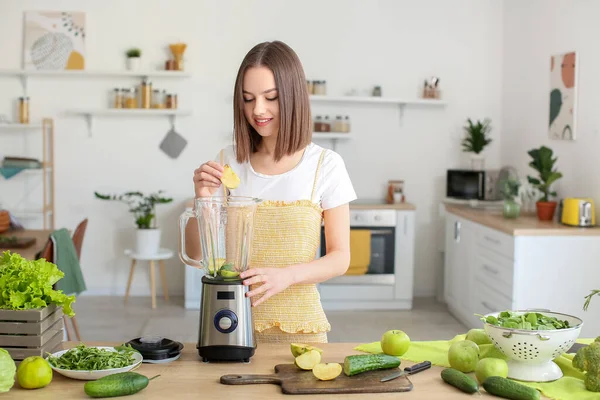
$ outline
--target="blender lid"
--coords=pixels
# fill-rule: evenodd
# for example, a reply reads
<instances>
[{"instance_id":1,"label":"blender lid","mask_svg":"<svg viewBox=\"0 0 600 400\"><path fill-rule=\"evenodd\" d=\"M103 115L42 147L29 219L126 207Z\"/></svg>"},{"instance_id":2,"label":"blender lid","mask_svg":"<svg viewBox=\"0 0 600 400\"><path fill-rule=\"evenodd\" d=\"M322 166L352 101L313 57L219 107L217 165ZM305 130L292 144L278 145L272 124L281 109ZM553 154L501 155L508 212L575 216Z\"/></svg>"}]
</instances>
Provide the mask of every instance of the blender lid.
<instances>
[{"instance_id":1,"label":"blender lid","mask_svg":"<svg viewBox=\"0 0 600 400\"><path fill-rule=\"evenodd\" d=\"M156 360L171 361L178 358L184 346L182 343L166 338L159 336L143 336L141 337L130 340L127 344L129 344L143 356L144 360Z\"/></svg>"}]
</instances>

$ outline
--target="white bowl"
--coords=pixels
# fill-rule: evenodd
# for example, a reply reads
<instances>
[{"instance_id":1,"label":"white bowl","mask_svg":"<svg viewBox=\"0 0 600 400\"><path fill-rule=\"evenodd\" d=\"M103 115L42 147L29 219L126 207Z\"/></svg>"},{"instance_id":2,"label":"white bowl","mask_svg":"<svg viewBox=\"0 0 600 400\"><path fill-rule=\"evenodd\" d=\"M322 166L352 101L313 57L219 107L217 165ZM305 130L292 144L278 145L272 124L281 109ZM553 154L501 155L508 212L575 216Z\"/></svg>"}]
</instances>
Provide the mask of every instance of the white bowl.
<instances>
[{"instance_id":1,"label":"white bowl","mask_svg":"<svg viewBox=\"0 0 600 400\"><path fill-rule=\"evenodd\" d=\"M70 370L58 368L49 363L52 369L64 376L69 378L81 380L95 380L112 374L131 371L139 366L142 362L143 358L141 354L134 351L133 356L135 360L133 364L122 368L116 368L100 370ZM70 349L52 353L50 356L59 357ZM100 349L104 349L116 352L116 350L112 347L92 346ZM46 360L50 357L49 355Z\"/></svg>"},{"instance_id":2,"label":"white bowl","mask_svg":"<svg viewBox=\"0 0 600 400\"><path fill-rule=\"evenodd\" d=\"M524 330L500 327L484 322L484 329L495 346L499 350L508 358L508 377L522 381L541 382L547 382L557 380L563 376L562 371L553 360L570 349L578 338L583 324L581 319L570 315L544 310L508 310L520 314L528 312L538 312L550 317L555 317L560 320L565 320L569 322L570 327L565 329L543 330ZM490 316L498 317L500 312L486 314L485 317Z\"/></svg>"}]
</instances>

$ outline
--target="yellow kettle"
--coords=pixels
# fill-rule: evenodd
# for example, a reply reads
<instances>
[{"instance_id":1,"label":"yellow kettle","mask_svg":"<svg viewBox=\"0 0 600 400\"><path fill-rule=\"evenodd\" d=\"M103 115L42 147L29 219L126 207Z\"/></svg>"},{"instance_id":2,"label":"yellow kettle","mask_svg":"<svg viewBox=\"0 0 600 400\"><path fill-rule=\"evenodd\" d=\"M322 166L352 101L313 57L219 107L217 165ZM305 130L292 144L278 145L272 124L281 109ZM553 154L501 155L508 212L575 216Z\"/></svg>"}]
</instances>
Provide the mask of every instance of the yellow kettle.
<instances>
[{"instance_id":1,"label":"yellow kettle","mask_svg":"<svg viewBox=\"0 0 600 400\"><path fill-rule=\"evenodd\" d=\"M595 209L593 200L590 198L566 198L563 200L562 209L561 222L566 225L583 227L594 226L595 224Z\"/></svg>"}]
</instances>

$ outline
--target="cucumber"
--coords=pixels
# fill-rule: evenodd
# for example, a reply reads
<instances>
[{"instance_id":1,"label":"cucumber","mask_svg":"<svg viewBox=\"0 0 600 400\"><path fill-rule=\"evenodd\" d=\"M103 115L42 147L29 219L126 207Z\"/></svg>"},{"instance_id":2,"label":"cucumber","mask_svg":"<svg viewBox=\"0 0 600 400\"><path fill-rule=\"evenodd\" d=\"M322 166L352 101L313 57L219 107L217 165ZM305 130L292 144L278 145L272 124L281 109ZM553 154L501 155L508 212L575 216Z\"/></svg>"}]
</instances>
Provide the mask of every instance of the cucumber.
<instances>
[{"instance_id":1,"label":"cucumber","mask_svg":"<svg viewBox=\"0 0 600 400\"><path fill-rule=\"evenodd\" d=\"M400 359L396 357L383 354L371 354L367 355L353 355L345 357L343 369L346 376L351 376L365 372L375 370L397 368L400 364Z\"/></svg>"},{"instance_id":2,"label":"cucumber","mask_svg":"<svg viewBox=\"0 0 600 400\"><path fill-rule=\"evenodd\" d=\"M466 393L474 393L479 391L479 386L476 380L467 375L460 371L452 368L447 368L442 371L441 376L444 381L449 384L453 386Z\"/></svg>"},{"instance_id":3,"label":"cucumber","mask_svg":"<svg viewBox=\"0 0 600 400\"><path fill-rule=\"evenodd\" d=\"M87 395L94 398L107 397L113 397L124 396L134 394L140 391L148 386L150 380L156 378L157 376L150 379L143 375L133 372L123 372L109 375L94 381L85 382L84 390Z\"/></svg>"},{"instance_id":4,"label":"cucumber","mask_svg":"<svg viewBox=\"0 0 600 400\"><path fill-rule=\"evenodd\" d=\"M531 387L526 386L514 381L498 376L490 376L482 384L485 390L490 394L512 400L540 400L540 395L539 391Z\"/></svg>"}]
</instances>

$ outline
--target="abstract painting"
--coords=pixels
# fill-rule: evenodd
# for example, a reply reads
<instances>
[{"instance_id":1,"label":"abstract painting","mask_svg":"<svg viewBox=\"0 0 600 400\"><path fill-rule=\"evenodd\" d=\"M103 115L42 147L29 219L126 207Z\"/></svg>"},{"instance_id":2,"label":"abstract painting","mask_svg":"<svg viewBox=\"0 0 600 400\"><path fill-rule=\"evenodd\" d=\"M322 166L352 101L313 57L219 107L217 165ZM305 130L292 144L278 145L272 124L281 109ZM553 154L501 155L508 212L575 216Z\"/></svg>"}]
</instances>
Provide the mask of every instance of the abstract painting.
<instances>
[{"instance_id":1,"label":"abstract painting","mask_svg":"<svg viewBox=\"0 0 600 400\"><path fill-rule=\"evenodd\" d=\"M83 70L85 66L85 12L51 12L31 11L25 13L23 57L24 69L31 70Z\"/></svg>"},{"instance_id":2,"label":"abstract painting","mask_svg":"<svg viewBox=\"0 0 600 400\"><path fill-rule=\"evenodd\" d=\"M549 116L549 136L552 139L565 140L575 140L576 136L576 111L577 89L577 57L575 51L551 56L550 69L550 93Z\"/></svg>"}]
</instances>

